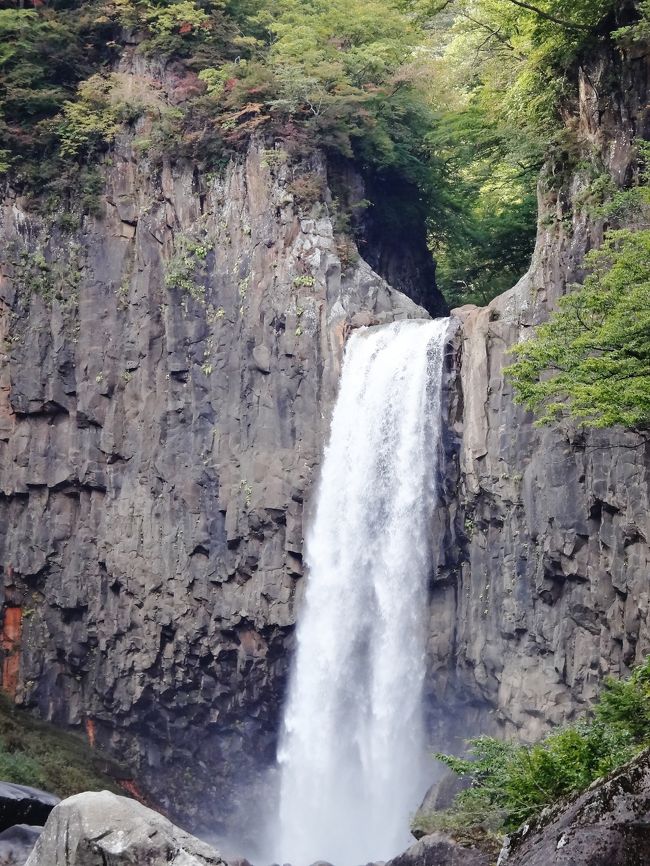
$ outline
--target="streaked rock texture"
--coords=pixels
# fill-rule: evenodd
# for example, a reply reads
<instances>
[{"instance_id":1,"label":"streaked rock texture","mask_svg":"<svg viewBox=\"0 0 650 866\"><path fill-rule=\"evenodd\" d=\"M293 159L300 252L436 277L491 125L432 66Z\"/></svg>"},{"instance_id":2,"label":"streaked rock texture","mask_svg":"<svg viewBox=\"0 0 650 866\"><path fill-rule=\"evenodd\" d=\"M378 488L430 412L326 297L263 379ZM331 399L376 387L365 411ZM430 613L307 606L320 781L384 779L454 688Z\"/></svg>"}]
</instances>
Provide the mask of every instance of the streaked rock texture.
<instances>
[{"instance_id":1,"label":"streaked rock texture","mask_svg":"<svg viewBox=\"0 0 650 866\"><path fill-rule=\"evenodd\" d=\"M63 801L53 810L25 866L137 866L142 863L151 866L226 866L217 851L174 825L160 814L132 800L104 791L78 794Z\"/></svg>"},{"instance_id":2,"label":"streaked rock texture","mask_svg":"<svg viewBox=\"0 0 650 866\"><path fill-rule=\"evenodd\" d=\"M325 162L318 155L291 165L258 143L216 177L184 163L155 165L124 134L104 165L103 214L68 232L27 212L24 202L9 190L0 213L0 247L4 254L0 289L0 567L3 579L2 684L13 698L47 720L86 729L89 738L129 765L141 786L183 821L241 833L232 823L258 796L259 769L272 763L301 590L303 526L337 384L343 342L351 327L426 313L369 267L371 262L435 314L444 310L418 236L408 248L369 223L358 261L333 236ZM430 737L438 748L461 749L464 734L518 729L528 738L585 707L605 672L622 672L649 650L648 445L634 434L539 430L515 404L503 372L507 349L544 317L573 280L580 277L584 252L600 239L604 226L576 205L589 179L574 171L561 175L557 166L542 179L540 232L532 270L518 285L484 309L461 309L446 364L445 391L449 413L439 480L443 505L431 526L437 558L431 578L428 699ZM613 178L630 179L632 139L647 134L647 57L629 56L622 64L597 58L581 82L579 134L596 146ZM323 202L302 210L291 193L292 180L306 173L324 182ZM121 75L143 77L166 98L166 72L125 59ZM362 198L360 181L349 168L338 174Z\"/></svg>"},{"instance_id":3,"label":"streaked rock texture","mask_svg":"<svg viewBox=\"0 0 650 866\"><path fill-rule=\"evenodd\" d=\"M549 164L539 182L540 226L531 269L517 285L484 308L465 307L455 311L459 326L454 344L457 358L447 381L450 414L445 480L448 521L443 529L445 555L432 582L430 709L433 735L453 749L462 748L462 734L506 731L534 739L551 724L565 721L591 702L604 675L624 673L650 651L650 457L647 436L617 430L585 432L564 424L552 429L536 428L531 415L515 404L504 368L509 362L507 351L543 320L572 283L582 279L583 254L599 242L605 225L590 214L585 193L592 178L588 172ZM639 53L623 57L596 58L581 76L578 136L603 159L603 167L617 183L630 182L635 166L633 139L650 136L650 119L647 105L648 59ZM612 92L603 85L614 80L620 82Z\"/></svg>"},{"instance_id":4,"label":"streaked rock texture","mask_svg":"<svg viewBox=\"0 0 650 866\"><path fill-rule=\"evenodd\" d=\"M87 219L71 234L25 211L22 200L8 195L0 214L0 235L5 256L0 287L0 328L4 349L0 361L0 565L4 583L3 684L16 700L56 723L86 727L89 737L134 769L140 785L191 822L200 790L202 817L209 821L213 805L221 821L240 806L231 786L236 773L238 790L247 790L251 770L273 759L302 571L303 506L321 455L345 337L350 327L427 314L390 286L361 259L342 266L326 202L302 209L291 194L291 180L307 174L327 189L326 165L318 155L289 168L257 144L218 177L201 176L190 164L156 166L135 153L133 135L122 136L104 166L103 216ZM154 75L137 56L123 76ZM444 308L434 284L428 287L428 303Z\"/></svg>"},{"instance_id":5,"label":"streaked rock texture","mask_svg":"<svg viewBox=\"0 0 650 866\"><path fill-rule=\"evenodd\" d=\"M595 783L585 792L544 811L538 818L532 820L506 839L497 866L628 866L648 866L650 862L650 755L647 751L636 759L613 774L606 780Z\"/></svg>"}]
</instances>

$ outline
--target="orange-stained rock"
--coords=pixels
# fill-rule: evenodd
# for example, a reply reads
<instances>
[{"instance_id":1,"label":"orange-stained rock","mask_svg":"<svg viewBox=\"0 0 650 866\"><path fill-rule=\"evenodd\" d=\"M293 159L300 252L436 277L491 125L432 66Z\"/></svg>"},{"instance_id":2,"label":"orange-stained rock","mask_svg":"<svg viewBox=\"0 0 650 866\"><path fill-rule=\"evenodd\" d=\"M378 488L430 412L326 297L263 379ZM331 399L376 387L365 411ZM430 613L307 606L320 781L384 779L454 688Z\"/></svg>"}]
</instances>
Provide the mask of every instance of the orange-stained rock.
<instances>
[{"instance_id":1,"label":"orange-stained rock","mask_svg":"<svg viewBox=\"0 0 650 866\"><path fill-rule=\"evenodd\" d=\"M16 695L20 674L20 654L22 627L22 609L18 607L5 607L2 628L0 635L0 647L2 651L2 689L13 699Z\"/></svg>"}]
</instances>

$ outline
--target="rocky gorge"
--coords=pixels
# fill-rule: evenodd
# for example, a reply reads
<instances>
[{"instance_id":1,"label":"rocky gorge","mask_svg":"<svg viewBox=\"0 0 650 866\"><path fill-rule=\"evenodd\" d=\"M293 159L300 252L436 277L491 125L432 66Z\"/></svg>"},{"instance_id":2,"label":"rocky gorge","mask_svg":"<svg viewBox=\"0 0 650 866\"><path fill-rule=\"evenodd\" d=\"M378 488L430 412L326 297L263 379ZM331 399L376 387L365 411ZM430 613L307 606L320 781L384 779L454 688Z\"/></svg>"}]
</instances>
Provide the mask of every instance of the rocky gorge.
<instances>
[{"instance_id":1,"label":"rocky gorge","mask_svg":"<svg viewBox=\"0 0 650 866\"><path fill-rule=\"evenodd\" d=\"M369 221L355 250L337 233L332 188L343 181L353 198L364 198L363 180L352 165L330 165L322 154L291 162L280 148L259 139L217 176L205 176L188 162L154 164L135 147L138 131L121 133L102 167L101 214L70 230L33 214L10 188L3 201L0 229L4 254L0 299L0 566L3 578L2 686L12 699L46 720L83 730L90 743L127 763L138 791L185 824L251 837L250 817L265 799L264 773L274 762L280 714L304 583L302 560L304 532L337 386L345 337L356 327L447 313L427 256L424 232L396 240ZM446 426L438 472L442 502L430 530L438 556L430 578L427 691L428 734L433 747L461 750L463 738L484 731L534 737L587 706L604 674L624 672L650 650L648 441L634 432L536 428L530 415L516 405L504 371L508 349L544 317L582 272L584 253L602 238L603 222L581 207L590 186L589 173L555 162L541 176L539 234L531 269L516 286L486 307L454 310L445 367ZM647 56L631 49L621 60L597 56L581 76L576 131L619 185L631 180L633 141L649 134ZM127 94L147 89L164 103L181 99L184 83L173 69L126 52L117 71ZM317 191L316 201L301 197L305 177Z\"/></svg>"}]
</instances>

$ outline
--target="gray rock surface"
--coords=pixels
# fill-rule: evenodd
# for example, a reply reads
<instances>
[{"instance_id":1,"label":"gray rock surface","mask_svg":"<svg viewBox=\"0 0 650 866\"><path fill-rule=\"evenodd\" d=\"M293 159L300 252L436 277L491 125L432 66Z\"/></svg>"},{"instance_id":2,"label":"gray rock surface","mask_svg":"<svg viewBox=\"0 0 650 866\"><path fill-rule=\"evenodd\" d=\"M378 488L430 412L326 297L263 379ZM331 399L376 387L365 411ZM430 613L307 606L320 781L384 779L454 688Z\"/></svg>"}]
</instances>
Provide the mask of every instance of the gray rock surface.
<instances>
[{"instance_id":1,"label":"gray rock surface","mask_svg":"<svg viewBox=\"0 0 650 866\"><path fill-rule=\"evenodd\" d=\"M539 234L531 269L517 285L484 308L465 307L454 312L459 322L447 387L450 416L443 485L447 509L436 530L444 552L432 581L429 696L430 726L434 743L459 751L466 734L508 732L532 739L583 710L596 695L604 675L624 673L650 651L650 447L646 436L620 430L585 432L564 424L551 428L535 428L531 415L513 402L512 388L504 373L509 349L543 321L570 285L582 278L583 255L602 238L603 224L582 204L592 176L575 169L563 175L559 165L548 166L539 186L540 211ZM581 78L579 136L600 152L605 167L616 181L629 180L634 169L633 139L650 135L647 56L629 55L622 60L595 58ZM602 83L618 79L622 85L611 94Z\"/></svg>"},{"instance_id":2,"label":"gray rock surface","mask_svg":"<svg viewBox=\"0 0 650 866\"><path fill-rule=\"evenodd\" d=\"M60 798L47 792L34 788L7 782L0 782L0 832L17 824L28 824L43 825L54 807L60 802Z\"/></svg>"},{"instance_id":3,"label":"gray rock surface","mask_svg":"<svg viewBox=\"0 0 650 866\"><path fill-rule=\"evenodd\" d=\"M203 818L218 830L255 790L256 769L273 761L296 612L302 592L303 511L314 479L337 383L344 340L349 328L427 313L387 283L361 259L343 268L328 211L328 199L304 211L295 203L290 183L307 173L326 181L326 165L318 154L295 166L267 159L260 143L218 176L206 176L187 163L155 165L134 148L134 139L148 134L144 118L133 134L122 134L103 167L105 190L100 218L88 218L71 234L27 211L23 200L10 193L0 212L0 248L4 253L0 284L0 565L2 575L4 688L19 702L54 723L86 727L89 737L132 768L139 787L153 791L160 804L191 822L199 799ZM170 78L137 55L124 61L121 74L165 91Z\"/></svg>"},{"instance_id":4,"label":"gray rock surface","mask_svg":"<svg viewBox=\"0 0 650 866\"><path fill-rule=\"evenodd\" d=\"M450 771L446 771L441 777L430 786L418 809L417 814L428 815L434 812L446 810L450 808L456 796L468 787L470 782L467 778L458 775ZM414 838L418 839L425 835L422 831L413 831Z\"/></svg>"},{"instance_id":5,"label":"gray rock surface","mask_svg":"<svg viewBox=\"0 0 650 866\"><path fill-rule=\"evenodd\" d=\"M604 781L593 784L589 790L567 803L560 803L507 838L498 861L498 866L648 866L650 862L650 752L645 753Z\"/></svg>"},{"instance_id":6,"label":"gray rock surface","mask_svg":"<svg viewBox=\"0 0 650 866\"><path fill-rule=\"evenodd\" d=\"M428 280L420 251L371 247L382 231L372 226L363 258L344 265L329 215L329 192L315 207L301 210L290 193L293 178L312 172L325 182L328 168L318 154L293 166L267 158L259 142L216 177L182 163L157 165L133 145L148 132L143 118L133 134L122 134L104 165L103 216L85 219L73 233L27 211L25 202L10 190L0 211L0 546L4 622L0 639L3 688L19 703L55 723L86 728L89 738L131 767L138 784L173 814L194 825L201 820L233 837L258 826L233 824L235 816L256 809L261 770L273 761L296 616L301 601L303 531L339 374L342 346L351 328L426 313L369 267L370 260L411 292L413 267ZM624 672L649 649L648 444L635 434L539 430L518 406L502 373L507 349L539 322L581 272L582 257L604 228L583 209L571 210L589 179L559 172L540 183L540 232L532 270L516 287L485 308L458 311L459 327L446 359L445 397L449 415L439 473L442 505L434 519L427 690L430 739L437 748L463 749L463 737L481 731L519 731L529 737L585 708L604 674ZM620 69L596 57L581 79L580 134L597 146L614 178L630 176L632 138L647 133L648 58L628 56ZM120 74L141 78L168 99L169 76L137 55L124 60ZM427 287L414 294L434 310L440 298Z\"/></svg>"},{"instance_id":7,"label":"gray rock surface","mask_svg":"<svg viewBox=\"0 0 650 866\"><path fill-rule=\"evenodd\" d=\"M387 866L491 866L491 857L475 848L466 847L441 833L435 833L424 837L400 855L389 861Z\"/></svg>"},{"instance_id":8,"label":"gray rock surface","mask_svg":"<svg viewBox=\"0 0 650 866\"><path fill-rule=\"evenodd\" d=\"M161 815L133 800L104 791L78 794L63 801L53 810L25 866L145 866L226 866L219 854L208 845L177 827Z\"/></svg>"},{"instance_id":9,"label":"gray rock surface","mask_svg":"<svg viewBox=\"0 0 650 866\"><path fill-rule=\"evenodd\" d=\"M24 866L42 831L42 827L25 824L18 824L0 832L0 865L5 866Z\"/></svg>"}]
</instances>

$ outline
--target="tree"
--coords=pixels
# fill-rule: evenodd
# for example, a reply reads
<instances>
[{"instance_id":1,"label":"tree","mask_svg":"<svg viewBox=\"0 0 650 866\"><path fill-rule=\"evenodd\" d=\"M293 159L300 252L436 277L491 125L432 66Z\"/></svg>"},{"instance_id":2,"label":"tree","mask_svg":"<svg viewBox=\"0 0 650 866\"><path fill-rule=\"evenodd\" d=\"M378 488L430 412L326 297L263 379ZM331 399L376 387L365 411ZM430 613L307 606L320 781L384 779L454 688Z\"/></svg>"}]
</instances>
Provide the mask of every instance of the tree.
<instances>
[{"instance_id":1,"label":"tree","mask_svg":"<svg viewBox=\"0 0 650 866\"><path fill-rule=\"evenodd\" d=\"M620 424L633 428L647 428L650 423L650 230L619 229L609 233L601 248L588 254L585 260L589 273L584 282L560 301L560 306L547 323L538 328L534 336L512 349L517 361L505 370L515 387L517 401L540 414L539 423L548 423L566 415L587 426L602 427Z\"/></svg>"}]
</instances>

